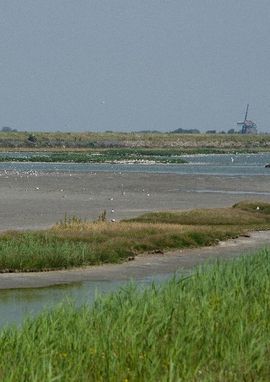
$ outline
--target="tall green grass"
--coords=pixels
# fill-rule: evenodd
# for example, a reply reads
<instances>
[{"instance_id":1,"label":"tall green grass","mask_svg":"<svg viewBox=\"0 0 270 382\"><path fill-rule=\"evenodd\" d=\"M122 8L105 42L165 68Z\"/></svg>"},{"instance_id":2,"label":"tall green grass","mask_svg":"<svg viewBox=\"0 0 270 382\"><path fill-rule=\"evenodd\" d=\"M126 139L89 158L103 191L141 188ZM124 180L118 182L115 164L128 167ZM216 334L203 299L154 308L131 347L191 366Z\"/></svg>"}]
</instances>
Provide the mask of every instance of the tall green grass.
<instances>
[{"instance_id":1,"label":"tall green grass","mask_svg":"<svg viewBox=\"0 0 270 382\"><path fill-rule=\"evenodd\" d=\"M270 249L251 256L242 257L226 263L221 262L198 269L188 278L175 278L161 287L154 286L142 291L131 285L105 298L98 298L92 307L88 306L78 309L71 306L64 306L52 312L44 313L37 318L27 320L20 329L11 328L3 330L0 335L0 376L2 381L118 381L227 381L269 381L270 373Z\"/></svg>"},{"instance_id":2,"label":"tall green grass","mask_svg":"<svg viewBox=\"0 0 270 382\"><path fill-rule=\"evenodd\" d=\"M18 233L10 233L0 236L0 272L29 271L37 271L69 268L106 263L118 263L143 252L160 251L173 248L188 248L215 244L220 240L236 237L240 231L234 228L212 229L206 227L198 229L183 229L182 227L173 225L164 227L150 224L140 225L136 223L118 223L113 225L109 223L97 223L99 230L77 231L72 230L35 232Z\"/></svg>"}]
</instances>

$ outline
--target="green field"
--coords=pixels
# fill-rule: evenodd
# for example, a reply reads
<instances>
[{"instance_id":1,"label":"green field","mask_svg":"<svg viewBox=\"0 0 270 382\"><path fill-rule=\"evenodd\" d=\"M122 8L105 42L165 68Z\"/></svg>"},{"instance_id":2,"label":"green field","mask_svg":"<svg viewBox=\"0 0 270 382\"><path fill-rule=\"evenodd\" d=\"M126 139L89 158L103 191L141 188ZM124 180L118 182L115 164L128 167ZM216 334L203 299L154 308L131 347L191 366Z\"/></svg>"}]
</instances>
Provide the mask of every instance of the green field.
<instances>
[{"instance_id":1,"label":"green field","mask_svg":"<svg viewBox=\"0 0 270 382\"><path fill-rule=\"evenodd\" d=\"M263 230L270 229L270 204L259 202L242 202L231 208L203 209L184 212L164 212L148 213L131 220L113 223L106 221L105 216L97 222L84 221L75 217L67 217L50 229L42 231L12 232L5 232L0 235L0 272L31 271L61 269L106 263L115 263L122 262L139 254L181 248L191 248L216 244L221 240L234 238L253 230Z\"/></svg>"},{"instance_id":2,"label":"green field","mask_svg":"<svg viewBox=\"0 0 270 382\"><path fill-rule=\"evenodd\" d=\"M229 262L220 262L197 269L190 277L175 278L161 287L155 285L141 292L133 284L109 296L97 299L93 306L85 306L79 309L65 305L51 312L46 312L34 319L28 319L21 328L8 328L0 332L0 372L1 380L6 382L29 381L47 382L56 381L68 382L109 381L115 382L160 381L222 381L230 382L269 381L270 375L269 350L270 332L270 250L264 250L252 256L244 256Z\"/></svg>"}]
</instances>

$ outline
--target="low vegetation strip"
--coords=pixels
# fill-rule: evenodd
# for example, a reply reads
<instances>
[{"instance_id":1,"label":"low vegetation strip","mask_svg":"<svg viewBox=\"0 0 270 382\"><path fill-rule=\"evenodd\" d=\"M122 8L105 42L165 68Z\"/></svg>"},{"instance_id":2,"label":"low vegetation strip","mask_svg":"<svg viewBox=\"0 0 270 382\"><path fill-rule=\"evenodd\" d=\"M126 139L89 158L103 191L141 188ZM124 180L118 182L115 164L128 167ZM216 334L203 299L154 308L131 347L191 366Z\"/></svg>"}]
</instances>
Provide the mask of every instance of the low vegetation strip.
<instances>
[{"instance_id":1,"label":"low vegetation strip","mask_svg":"<svg viewBox=\"0 0 270 382\"><path fill-rule=\"evenodd\" d=\"M245 134L189 134L167 133L151 132L153 133L135 132L130 133L110 132L99 133L89 132L80 133L48 132L2 132L0 134L0 149L5 150L42 149L50 150L69 149L121 148L155 148L178 149L182 152L196 153L253 152L269 151L270 143L270 136L267 134L259 134L255 135Z\"/></svg>"},{"instance_id":2,"label":"low vegetation strip","mask_svg":"<svg viewBox=\"0 0 270 382\"><path fill-rule=\"evenodd\" d=\"M217 244L218 241L236 237L249 231L256 230L270 229L270 204L258 202L251 203L243 202L231 208L196 210L185 212L165 212L146 214L130 221L114 222L101 221L95 222L82 221L78 218L66 218L50 229L42 231L14 232L7 232L0 235L0 272L39 271L46 270L61 269L106 263L115 263L124 261L142 253L162 252L171 249L191 248Z\"/></svg>"},{"instance_id":3,"label":"low vegetation strip","mask_svg":"<svg viewBox=\"0 0 270 382\"><path fill-rule=\"evenodd\" d=\"M154 286L142 291L131 285L109 296L97 298L93 306L85 306L79 309L72 306L62 306L52 312L46 312L35 319L28 319L21 328L8 328L0 332L0 364L1 380L6 381L117 381L206 381L225 381L230 382L253 381L268 381L270 373L269 353L270 323L270 250L264 250L254 255L242 257L229 262L220 262L199 268L189 277L175 278L160 287Z\"/></svg>"},{"instance_id":4,"label":"low vegetation strip","mask_svg":"<svg viewBox=\"0 0 270 382\"><path fill-rule=\"evenodd\" d=\"M127 222L154 223L162 223L190 225L219 225L238 226L254 225L258 224L263 226L264 222L267 226L270 222L270 203L255 202L241 202L236 204L231 208L199 209L187 211L171 212L157 212L147 213L135 218L127 220Z\"/></svg>"},{"instance_id":5,"label":"low vegetation strip","mask_svg":"<svg viewBox=\"0 0 270 382\"><path fill-rule=\"evenodd\" d=\"M78 152L74 151L50 152L16 153L15 155L11 153L5 154L7 153L0 154L0 162L40 162L53 163L57 162L74 163L116 163L120 162L137 163L153 163L186 163L187 161L180 157L180 153L173 150L160 150L121 148L123 149L95 150Z\"/></svg>"}]
</instances>

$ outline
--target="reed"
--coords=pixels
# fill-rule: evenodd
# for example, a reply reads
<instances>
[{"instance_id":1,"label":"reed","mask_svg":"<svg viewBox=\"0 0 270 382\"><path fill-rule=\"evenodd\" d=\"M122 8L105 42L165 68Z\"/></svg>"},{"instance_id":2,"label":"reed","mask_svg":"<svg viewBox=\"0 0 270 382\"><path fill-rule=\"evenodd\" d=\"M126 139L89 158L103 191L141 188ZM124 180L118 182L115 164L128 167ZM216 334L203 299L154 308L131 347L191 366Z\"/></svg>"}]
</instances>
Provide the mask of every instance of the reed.
<instances>
[{"instance_id":1,"label":"reed","mask_svg":"<svg viewBox=\"0 0 270 382\"><path fill-rule=\"evenodd\" d=\"M98 297L92 306L86 305L79 309L71 305L64 305L51 312L45 312L35 319L28 319L21 328L8 328L0 332L0 375L2 381L64 381L135 381L225 381L229 382L252 381L268 381L270 373L269 354L270 322L270 250L265 249L255 255L242 257L228 262L219 262L196 269L194 273L188 277L176 277L162 286L155 285L143 291L138 289L134 284L106 297Z\"/></svg>"}]
</instances>

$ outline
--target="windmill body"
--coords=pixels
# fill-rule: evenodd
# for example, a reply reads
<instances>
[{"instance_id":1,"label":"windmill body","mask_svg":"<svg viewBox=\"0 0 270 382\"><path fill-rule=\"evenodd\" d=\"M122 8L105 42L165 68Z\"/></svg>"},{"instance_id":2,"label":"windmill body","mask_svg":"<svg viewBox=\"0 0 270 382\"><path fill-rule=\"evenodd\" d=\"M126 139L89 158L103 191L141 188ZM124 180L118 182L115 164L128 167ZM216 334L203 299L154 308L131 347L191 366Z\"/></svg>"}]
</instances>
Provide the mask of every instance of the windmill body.
<instances>
[{"instance_id":1,"label":"windmill body","mask_svg":"<svg viewBox=\"0 0 270 382\"><path fill-rule=\"evenodd\" d=\"M257 126L255 122L247 119L248 114L249 104L247 104L247 106L244 121L242 122L236 122L238 123L236 124L241 126L241 133L244 134L257 134Z\"/></svg>"}]
</instances>

